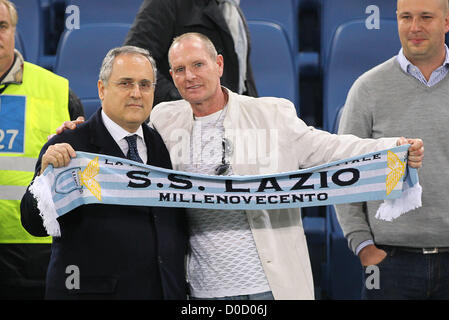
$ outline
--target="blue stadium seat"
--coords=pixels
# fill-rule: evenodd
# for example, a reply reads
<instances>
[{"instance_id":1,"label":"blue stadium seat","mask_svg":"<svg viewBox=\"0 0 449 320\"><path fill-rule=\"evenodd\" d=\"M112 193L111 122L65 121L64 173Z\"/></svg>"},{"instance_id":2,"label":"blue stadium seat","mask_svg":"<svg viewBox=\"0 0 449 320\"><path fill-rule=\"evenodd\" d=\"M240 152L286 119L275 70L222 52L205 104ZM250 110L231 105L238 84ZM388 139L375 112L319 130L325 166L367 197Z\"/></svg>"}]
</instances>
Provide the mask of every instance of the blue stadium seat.
<instances>
[{"instance_id":1,"label":"blue stadium seat","mask_svg":"<svg viewBox=\"0 0 449 320\"><path fill-rule=\"evenodd\" d=\"M331 132L333 133L337 133L338 131L340 120L343 112L344 106L344 105L337 109L335 118L333 124L332 128L333 128Z\"/></svg>"},{"instance_id":2,"label":"blue stadium seat","mask_svg":"<svg viewBox=\"0 0 449 320\"><path fill-rule=\"evenodd\" d=\"M332 41L327 64L324 69L323 90L323 126L325 130L331 131L334 126L335 118L339 109L344 105L347 94L354 81L362 74L373 67L387 60L398 53L401 46L397 31L397 24L396 20L381 20L381 28L378 30L371 30L365 29L365 20L357 20L341 25L337 30Z\"/></svg>"},{"instance_id":3,"label":"blue stadium seat","mask_svg":"<svg viewBox=\"0 0 449 320\"><path fill-rule=\"evenodd\" d=\"M296 8L296 4L294 0L279 0L275 1L269 0L244 0L240 2L240 6L247 20L254 20L272 22L279 25L285 32L288 38L288 41L293 52L298 52L298 25Z\"/></svg>"},{"instance_id":4,"label":"blue stadium seat","mask_svg":"<svg viewBox=\"0 0 449 320\"><path fill-rule=\"evenodd\" d=\"M26 60L26 53L24 49L23 42L19 31L17 30L16 29L15 38L15 49L17 49L22 55L25 60Z\"/></svg>"},{"instance_id":5,"label":"blue stadium seat","mask_svg":"<svg viewBox=\"0 0 449 320\"><path fill-rule=\"evenodd\" d=\"M59 39L65 27L64 15L67 3L66 0L40 0L42 18L44 22L43 53L40 57L39 62L40 65L50 70L53 70L56 57L56 51Z\"/></svg>"},{"instance_id":6,"label":"blue stadium seat","mask_svg":"<svg viewBox=\"0 0 449 320\"><path fill-rule=\"evenodd\" d=\"M40 4L40 0L15 0L11 1L15 4L19 16L17 28L22 39L23 45L28 61L35 64L39 64L39 59L43 52L44 32L42 14Z\"/></svg>"},{"instance_id":7,"label":"blue stadium seat","mask_svg":"<svg viewBox=\"0 0 449 320\"><path fill-rule=\"evenodd\" d=\"M106 1L84 0L67 0L68 5L75 5L79 8L80 14L80 24L83 25L97 23L121 23L132 24L139 9L143 1L144 0L110 0Z\"/></svg>"},{"instance_id":8,"label":"blue stadium seat","mask_svg":"<svg viewBox=\"0 0 449 320\"><path fill-rule=\"evenodd\" d=\"M260 96L269 96L286 98L294 103L298 114L299 114L299 97L298 78L295 65L284 30L277 24L269 22L259 21L247 21L251 35L252 43L251 60L257 89Z\"/></svg>"},{"instance_id":9,"label":"blue stadium seat","mask_svg":"<svg viewBox=\"0 0 449 320\"><path fill-rule=\"evenodd\" d=\"M280 0L276 1L268 0L246 0L240 2L240 6L247 20L252 20L272 22L279 25L286 32L291 50L298 69L308 72L317 68L319 61L319 56L317 52L303 52L299 45L299 31L298 12L300 4L300 0Z\"/></svg>"},{"instance_id":10,"label":"blue stadium seat","mask_svg":"<svg viewBox=\"0 0 449 320\"><path fill-rule=\"evenodd\" d=\"M339 122L347 94L354 81L362 74L377 65L387 60L397 54L401 46L397 32L397 21L392 19L380 21L381 28L377 30L368 30L365 26L365 20L358 20L349 22L342 25L336 30L329 53L329 58L324 71L324 86L323 90L324 100L324 128L329 131L337 132ZM363 270L358 259L349 249L335 214L334 207L328 206L326 212L327 263L325 272L325 288L330 299L359 299L363 281Z\"/></svg>"},{"instance_id":11,"label":"blue stadium seat","mask_svg":"<svg viewBox=\"0 0 449 320\"><path fill-rule=\"evenodd\" d=\"M339 26L352 20L366 20L371 15L371 11L366 12L368 7L374 5L379 8L379 14L381 19L396 19L396 1L392 0L322 0L321 19L321 63L322 67L325 67L331 45L332 37ZM382 30L382 23L380 26Z\"/></svg>"},{"instance_id":12,"label":"blue stadium seat","mask_svg":"<svg viewBox=\"0 0 449 320\"><path fill-rule=\"evenodd\" d=\"M349 249L347 241L338 222L335 211L334 206L328 206L326 212L326 238L327 246L326 259L327 263L324 271L323 288L325 290L327 298L334 300L359 300L361 297L361 293L363 282L363 270L359 258L355 256L353 252Z\"/></svg>"},{"instance_id":13,"label":"blue stadium seat","mask_svg":"<svg viewBox=\"0 0 449 320\"><path fill-rule=\"evenodd\" d=\"M70 87L81 100L85 109L86 117L90 117L101 104L98 95L97 86L98 76L102 61L108 51L114 47L121 46L126 35L130 27L130 24L113 23L109 24L99 24L83 25L80 29L76 29L65 31L58 46L56 63L54 72L69 79Z\"/></svg>"},{"instance_id":14,"label":"blue stadium seat","mask_svg":"<svg viewBox=\"0 0 449 320\"><path fill-rule=\"evenodd\" d=\"M293 1L297 4L296 5L315 6L313 7L320 6L321 6L321 2L327 0L295 0Z\"/></svg>"},{"instance_id":15,"label":"blue stadium seat","mask_svg":"<svg viewBox=\"0 0 449 320\"><path fill-rule=\"evenodd\" d=\"M327 252L326 247L326 222L325 217L315 216L304 216L302 220L304 231L306 237L309 255L311 263L313 276L315 291L315 299L320 300L323 295L323 289L322 285L327 283L323 281L324 276L323 271L327 271L324 264ZM302 212L304 215L304 210Z\"/></svg>"}]
</instances>

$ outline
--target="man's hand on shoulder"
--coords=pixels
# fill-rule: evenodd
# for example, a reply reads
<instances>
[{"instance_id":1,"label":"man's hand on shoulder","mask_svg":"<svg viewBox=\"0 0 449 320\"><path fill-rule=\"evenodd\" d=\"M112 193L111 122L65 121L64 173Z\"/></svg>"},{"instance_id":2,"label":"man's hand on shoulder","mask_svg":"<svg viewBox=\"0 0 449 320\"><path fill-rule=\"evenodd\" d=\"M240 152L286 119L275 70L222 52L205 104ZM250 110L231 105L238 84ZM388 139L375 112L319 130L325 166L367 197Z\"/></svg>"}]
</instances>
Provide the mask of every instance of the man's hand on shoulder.
<instances>
[{"instance_id":1,"label":"man's hand on shoulder","mask_svg":"<svg viewBox=\"0 0 449 320\"><path fill-rule=\"evenodd\" d=\"M64 130L68 129L72 130L76 128L77 126L85 121L85 119L83 116L79 116L76 120L70 121L65 121L61 126L56 129L56 134L49 135L47 138L49 140L54 136L58 134L60 134L65 131Z\"/></svg>"}]
</instances>

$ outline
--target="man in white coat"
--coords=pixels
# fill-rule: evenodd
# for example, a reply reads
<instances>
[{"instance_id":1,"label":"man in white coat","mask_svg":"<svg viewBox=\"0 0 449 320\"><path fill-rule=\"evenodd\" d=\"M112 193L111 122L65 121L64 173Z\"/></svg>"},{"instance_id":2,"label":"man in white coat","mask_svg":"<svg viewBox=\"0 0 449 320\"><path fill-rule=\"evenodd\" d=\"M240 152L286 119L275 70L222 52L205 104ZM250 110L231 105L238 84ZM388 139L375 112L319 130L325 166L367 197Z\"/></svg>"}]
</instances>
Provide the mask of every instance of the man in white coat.
<instances>
[{"instance_id":1,"label":"man in white coat","mask_svg":"<svg viewBox=\"0 0 449 320\"><path fill-rule=\"evenodd\" d=\"M151 124L161 135L168 149L175 170L220 175L250 175L276 173L296 170L399 145L410 143L408 160L411 167L420 167L424 153L422 140L399 138L363 139L350 135L334 135L307 126L297 115L293 104L286 99L268 97L254 98L237 94L221 86L220 79L223 72L224 61L207 37L196 33L186 33L175 39L169 50L170 73L183 100L160 103L153 110L150 116ZM314 299L314 289L310 262L299 209L236 211L225 211L193 208L188 210L190 237L190 253L186 264L191 299Z\"/></svg>"}]
</instances>

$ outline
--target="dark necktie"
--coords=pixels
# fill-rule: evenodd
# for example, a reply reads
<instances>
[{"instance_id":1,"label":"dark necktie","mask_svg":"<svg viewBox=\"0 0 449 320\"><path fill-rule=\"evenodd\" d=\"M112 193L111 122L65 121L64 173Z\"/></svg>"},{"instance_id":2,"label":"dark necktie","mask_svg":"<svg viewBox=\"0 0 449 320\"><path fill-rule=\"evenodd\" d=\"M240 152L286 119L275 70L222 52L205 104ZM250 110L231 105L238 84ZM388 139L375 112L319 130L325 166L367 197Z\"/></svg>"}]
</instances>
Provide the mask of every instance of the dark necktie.
<instances>
[{"instance_id":1,"label":"dark necktie","mask_svg":"<svg viewBox=\"0 0 449 320\"><path fill-rule=\"evenodd\" d=\"M143 163L143 162L138 153L136 139L137 139L137 135L131 135L133 136L129 136L125 137L125 138L128 143L129 149L128 148L127 158L134 161L138 162Z\"/></svg>"}]
</instances>

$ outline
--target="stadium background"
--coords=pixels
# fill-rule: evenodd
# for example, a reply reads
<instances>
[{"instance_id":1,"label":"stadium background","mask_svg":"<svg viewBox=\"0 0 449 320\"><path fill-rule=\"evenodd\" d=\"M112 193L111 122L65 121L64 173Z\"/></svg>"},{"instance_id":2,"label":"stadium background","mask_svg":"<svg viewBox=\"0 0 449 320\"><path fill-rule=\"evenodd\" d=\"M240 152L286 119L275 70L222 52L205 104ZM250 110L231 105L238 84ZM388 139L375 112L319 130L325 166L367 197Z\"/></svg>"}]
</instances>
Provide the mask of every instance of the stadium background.
<instances>
[{"instance_id":1,"label":"stadium background","mask_svg":"<svg viewBox=\"0 0 449 320\"><path fill-rule=\"evenodd\" d=\"M259 96L274 96L286 98L294 102L299 116L309 125L335 132L338 118L349 88L359 75L398 53L400 46L397 30L395 0L241 0L240 4L249 25L252 49L251 60ZM16 38L16 47L27 61L40 65L69 79L71 88L81 99L88 116L99 106L96 84L101 61L109 49L122 44L142 1L134 0L14 0L19 16ZM311 259L317 299L360 299L363 270L358 260L348 248L332 209L325 207L303 209L303 220Z\"/></svg>"}]
</instances>

